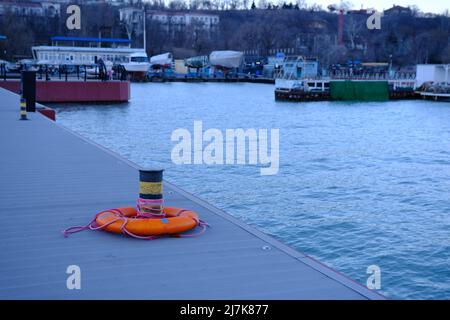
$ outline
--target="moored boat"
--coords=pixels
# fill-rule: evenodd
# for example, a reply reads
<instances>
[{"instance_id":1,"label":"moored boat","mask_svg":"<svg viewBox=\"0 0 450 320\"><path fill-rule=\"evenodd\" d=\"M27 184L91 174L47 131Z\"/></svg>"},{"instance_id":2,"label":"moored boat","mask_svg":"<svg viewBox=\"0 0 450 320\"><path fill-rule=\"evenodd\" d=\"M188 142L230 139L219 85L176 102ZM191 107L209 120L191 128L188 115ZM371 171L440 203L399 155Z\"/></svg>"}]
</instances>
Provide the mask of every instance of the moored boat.
<instances>
[{"instance_id":1,"label":"moored boat","mask_svg":"<svg viewBox=\"0 0 450 320\"><path fill-rule=\"evenodd\" d=\"M139 51L141 52L136 52L131 54L130 57L130 62L126 63L122 63L128 73L145 73L149 70L150 65L147 54L143 51Z\"/></svg>"},{"instance_id":2,"label":"moored boat","mask_svg":"<svg viewBox=\"0 0 450 320\"><path fill-rule=\"evenodd\" d=\"M225 51L212 51L209 57L210 64L213 66L218 67L229 69L234 68L238 68L242 65L243 61L243 53L238 51L225 50Z\"/></svg>"}]
</instances>

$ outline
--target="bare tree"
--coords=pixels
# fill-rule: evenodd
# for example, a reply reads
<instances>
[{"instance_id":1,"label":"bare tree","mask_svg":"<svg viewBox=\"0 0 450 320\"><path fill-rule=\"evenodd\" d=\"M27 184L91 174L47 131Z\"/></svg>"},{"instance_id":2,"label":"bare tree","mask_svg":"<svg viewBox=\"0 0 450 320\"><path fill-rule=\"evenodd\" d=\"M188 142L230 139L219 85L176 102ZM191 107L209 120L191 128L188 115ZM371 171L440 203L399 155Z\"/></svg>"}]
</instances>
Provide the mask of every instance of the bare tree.
<instances>
[{"instance_id":1,"label":"bare tree","mask_svg":"<svg viewBox=\"0 0 450 320\"><path fill-rule=\"evenodd\" d=\"M32 29L28 28L26 21L22 19L18 19L12 12L6 10L3 14L0 20L0 29L1 33L7 37L6 43L4 45L6 49L5 57L11 60L17 55L26 56L32 54L29 50L29 44L33 42L34 37L34 33Z\"/></svg>"}]
</instances>

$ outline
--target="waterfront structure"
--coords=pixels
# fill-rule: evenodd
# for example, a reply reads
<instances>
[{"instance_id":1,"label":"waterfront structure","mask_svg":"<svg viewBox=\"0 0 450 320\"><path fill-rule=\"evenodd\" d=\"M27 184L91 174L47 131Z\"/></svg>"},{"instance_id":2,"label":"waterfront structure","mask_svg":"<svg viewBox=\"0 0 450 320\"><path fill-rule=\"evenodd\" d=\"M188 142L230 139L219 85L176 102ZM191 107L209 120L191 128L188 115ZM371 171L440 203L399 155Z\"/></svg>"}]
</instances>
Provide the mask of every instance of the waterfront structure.
<instances>
[{"instance_id":1,"label":"waterfront structure","mask_svg":"<svg viewBox=\"0 0 450 320\"><path fill-rule=\"evenodd\" d=\"M268 63L263 66L263 76L269 78L275 78L276 73L281 67L283 63L285 55L283 54L278 54L274 56L270 56L267 58L267 62Z\"/></svg>"},{"instance_id":2,"label":"waterfront structure","mask_svg":"<svg viewBox=\"0 0 450 320\"><path fill-rule=\"evenodd\" d=\"M282 53L278 53L275 57L269 57L268 64L265 68L272 71L272 75L276 80L280 79L287 80L314 79L319 76L319 62L314 59L307 59L302 56L290 55L287 56Z\"/></svg>"},{"instance_id":3,"label":"waterfront structure","mask_svg":"<svg viewBox=\"0 0 450 320\"><path fill-rule=\"evenodd\" d=\"M301 56L286 56L284 59L280 69L281 77L292 79L315 78L319 75L319 65L318 61L314 60L308 60Z\"/></svg>"},{"instance_id":4,"label":"waterfront structure","mask_svg":"<svg viewBox=\"0 0 450 320\"><path fill-rule=\"evenodd\" d=\"M450 83L450 64L418 64L416 72L416 86L418 87L422 86L425 82L442 83L440 82L446 83Z\"/></svg>"},{"instance_id":5,"label":"waterfront structure","mask_svg":"<svg viewBox=\"0 0 450 320\"><path fill-rule=\"evenodd\" d=\"M175 73L180 74L186 74L189 72L188 67L185 63L185 60L183 59L175 59L174 62L174 69Z\"/></svg>"},{"instance_id":6,"label":"waterfront structure","mask_svg":"<svg viewBox=\"0 0 450 320\"><path fill-rule=\"evenodd\" d=\"M137 53L146 56L144 49L130 48L130 40L126 39L106 38L89 38L67 37L52 37L53 46L32 46L33 57L38 64L57 65L95 65L100 58L105 62L110 62L114 64L124 64L132 62L132 55ZM110 45L110 48L101 47L101 45Z\"/></svg>"},{"instance_id":7,"label":"waterfront structure","mask_svg":"<svg viewBox=\"0 0 450 320\"><path fill-rule=\"evenodd\" d=\"M416 88L417 87L422 98L426 99L443 100L450 101L450 64L419 64L417 67Z\"/></svg>"},{"instance_id":8,"label":"waterfront structure","mask_svg":"<svg viewBox=\"0 0 450 320\"><path fill-rule=\"evenodd\" d=\"M280 100L305 101L330 100L384 101L390 99L412 99L417 97L414 91L416 84L415 73L401 72L391 72L389 63L362 63L358 61L350 61L345 65L341 65L331 66L329 76L323 76L319 78L319 72L314 77L314 72L315 68L311 67L309 73L299 74L297 69L289 64L291 68L287 68L288 72L280 68L275 83L275 99Z\"/></svg>"},{"instance_id":9,"label":"waterfront structure","mask_svg":"<svg viewBox=\"0 0 450 320\"><path fill-rule=\"evenodd\" d=\"M52 81L36 80L36 101L40 102L57 103L65 103L69 102L76 103L92 103L105 102L110 103L125 102L130 99L130 82L113 80L109 81L90 81L70 80L66 81L57 79L52 79ZM9 79L6 81L0 81L0 87L16 93L21 93L21 82L17 79Z\"/></svg>"}]
</instances>

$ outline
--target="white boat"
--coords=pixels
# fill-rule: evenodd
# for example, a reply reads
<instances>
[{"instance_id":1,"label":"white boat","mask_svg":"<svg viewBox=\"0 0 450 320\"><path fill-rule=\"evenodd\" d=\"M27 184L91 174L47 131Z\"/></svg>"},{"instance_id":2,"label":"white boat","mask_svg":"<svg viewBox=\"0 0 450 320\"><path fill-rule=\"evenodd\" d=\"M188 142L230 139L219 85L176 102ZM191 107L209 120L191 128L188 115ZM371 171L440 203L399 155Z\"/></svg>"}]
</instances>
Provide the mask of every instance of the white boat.
<instances>
[{"instance_id":1,"label":"white boat","mask_svg":"<svg viewBox=\"0 0 450 320\"><path fill-rule=\"evenodd\" d=\"M173 62L173 58L172 54L168 52L169 53L164 53L159 55L153 56L150 59L150 64L155 67L163 66L164 67L168 67L172 66Z\"/></svg>"},{"instance_id":2,"label":"white boat","mask_svg":"<svg viewBox=\"0 0 450 320\"><path fill-rule=\"evenodd\" d=\"M229 69L233 68L237 68L241 66L243 61L243 52L226 50L227 51L215 51L211 52L209 59L211 65L217 67L227 68Z\"/></svg>"},{"instance_id":3,"label":"white boat","mask_svg":"<svg viewBox=\"0 0 450 320\"><path fill-rule=\"evenodd\" d=\"M143 51L139 52L137 52L130 55L130 62L126 63L122 63L125 69L128 73L146 73L149 69L150 65L147 54Z\"/></svg>"}]
</instances>

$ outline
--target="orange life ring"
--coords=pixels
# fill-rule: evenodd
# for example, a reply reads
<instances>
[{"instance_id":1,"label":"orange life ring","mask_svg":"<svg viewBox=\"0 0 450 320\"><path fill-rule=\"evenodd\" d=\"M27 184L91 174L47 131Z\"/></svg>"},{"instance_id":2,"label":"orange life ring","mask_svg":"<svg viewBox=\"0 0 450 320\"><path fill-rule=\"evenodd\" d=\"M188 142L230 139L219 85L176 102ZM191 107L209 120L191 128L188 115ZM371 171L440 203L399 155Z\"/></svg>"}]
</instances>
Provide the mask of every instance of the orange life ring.
<instances>
[{"instance_id":1,"label":"orange life ring","mask_svg":"<svg viewBox=\"0 0 450 320\"><path fill-rule=\"evenodd\" d=\"M140 236L154 236L168 234L178 234L189 230L197 226L200 222L198 216L194 211L186 210L174 207L165 207L163 211L166 217L162 218L143 218L137 217L137 210L133 207L124 207L115 209L107 210L98 214L95 219L96 223L103 229L115 233L123 233L124 229L132 234Z\"/></svg>"}]
</instances>

